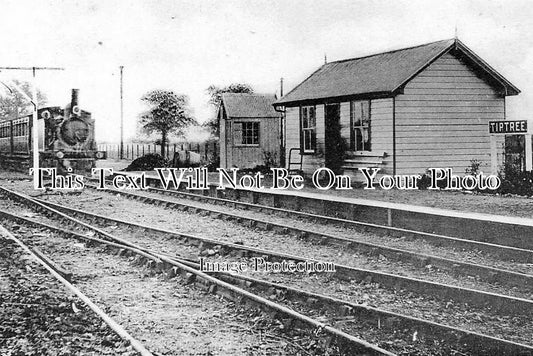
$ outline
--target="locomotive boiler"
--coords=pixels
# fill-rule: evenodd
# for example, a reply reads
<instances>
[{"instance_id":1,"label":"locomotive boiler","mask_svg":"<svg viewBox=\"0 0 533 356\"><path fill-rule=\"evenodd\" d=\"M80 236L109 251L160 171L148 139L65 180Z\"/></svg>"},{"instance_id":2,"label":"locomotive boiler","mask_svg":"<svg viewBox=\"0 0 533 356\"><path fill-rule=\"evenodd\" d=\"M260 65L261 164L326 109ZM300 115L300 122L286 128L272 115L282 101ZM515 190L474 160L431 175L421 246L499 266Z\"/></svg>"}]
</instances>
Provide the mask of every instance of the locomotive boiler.
<instances>
[{"instance_id":1,"label":"locomotive boiler","mask_svg":"<svg viewBox=\"0 0 533 356\"><path fill-rule=\"evenodd\" d=\"M80 174L89 174L97 159L106 159L106 151L98 151L95 136L94 120L91 116L91 113L81 109L79 105L79 89L73 89L70 103L64 108L55 106L38 109L38 143L40 167L55 168L61 174L71 173ZM0 122L0 163L4 166L12 166L26 170L31 166L32 148L32 114L14 119Z\"/></svg>"}]
</instances>

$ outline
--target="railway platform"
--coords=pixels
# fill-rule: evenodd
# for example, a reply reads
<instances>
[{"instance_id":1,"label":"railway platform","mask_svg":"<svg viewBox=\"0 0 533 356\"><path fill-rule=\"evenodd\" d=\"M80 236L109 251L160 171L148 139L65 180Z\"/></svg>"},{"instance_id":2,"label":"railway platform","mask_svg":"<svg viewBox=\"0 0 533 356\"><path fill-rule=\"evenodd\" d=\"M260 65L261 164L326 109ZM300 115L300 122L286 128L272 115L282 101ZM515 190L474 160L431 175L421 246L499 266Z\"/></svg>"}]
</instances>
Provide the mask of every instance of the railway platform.
<instances>
[{"instance_id":1,"label":"railway platform","mask_svg":"<svg viewBox=\"0 0 533 356\"><path fill-rule=\"evenodd\" d=\"M352 197L358 194L369 196L363 189L356 189L343 194L338 191L329 194L309 189L299 191L291 190L258 189L238 187L234 189L227 188L223 190L217 189L219 176L215 173L209 180L209 190L192 190L188 192L204 195L298 211L369 223L450 236L497 244L504 244L518 248L533 249L533 218L509 214L521 210L521 203L525 207L531 205L532 200L528 198L517 198L473 196L455 192L429 191L406 192L390 191L380 193L405 194L395 202ZM423 195L422 199L412 199L417 202L426 201L433 195L432 205L450 206L450 201L462 201L461 210L414 204L401 203L418 193ZM160 186L160 179L155 171L145 172L147 183L153 186ZM483 212L483 204L488 200L499 200L499 209L486 209L491 212L496 211L501 213L496 214ZM114 172L123 175L138 175L143 172Z\"/></svg>"}]
</instances>

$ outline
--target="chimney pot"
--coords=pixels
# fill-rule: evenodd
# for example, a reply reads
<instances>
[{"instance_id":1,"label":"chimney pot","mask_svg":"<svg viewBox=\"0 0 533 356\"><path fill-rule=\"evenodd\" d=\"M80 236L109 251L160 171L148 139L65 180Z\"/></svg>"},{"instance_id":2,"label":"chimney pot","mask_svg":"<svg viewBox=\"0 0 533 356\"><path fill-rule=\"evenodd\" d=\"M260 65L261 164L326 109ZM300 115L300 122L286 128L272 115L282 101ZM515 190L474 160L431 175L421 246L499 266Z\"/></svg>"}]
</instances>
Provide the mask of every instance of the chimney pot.
<instances>
[{"instance_id":1,"label":"chimney pot","mask_svg":"<svg viewBox=\"0 0 533 356\"><path fill-rule=\"evenodd\" d=\"M79 104L79 89L72 89L71 102L71 107L78 106Z\"/></svg>"}]
</instances>

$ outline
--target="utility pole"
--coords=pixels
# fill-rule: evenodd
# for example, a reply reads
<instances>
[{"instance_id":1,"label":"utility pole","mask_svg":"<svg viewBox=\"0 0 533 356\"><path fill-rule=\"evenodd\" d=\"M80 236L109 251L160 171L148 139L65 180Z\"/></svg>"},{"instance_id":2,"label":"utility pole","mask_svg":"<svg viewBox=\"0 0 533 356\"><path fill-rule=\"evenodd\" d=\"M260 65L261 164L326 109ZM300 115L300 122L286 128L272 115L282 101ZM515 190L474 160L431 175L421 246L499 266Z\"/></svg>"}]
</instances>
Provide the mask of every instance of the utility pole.
<instances>
[{"instance_id":1,"label":"utility pole","mask_svg":"<svg viewBox=\"0 0 533 356\"><path fill-rule=\"evenodd\" d=\"M32 98L30 98L19 88L15 86L18 91L30 101L33 105L32 130L32 137L33 159L33 173L34 189L37 189L38 185L39 154L38 139L38 119L37 115L38 105L37 99L36 78L36 70L64 70L64 68L56 67L33 67L0 67L0 70L31 70L33 79L32 82Z\"/></svg>"},{"instance_id":2,"label":"utility pole","mask_svg":"<svg viewBox=\"0 0 533 356\"><path fill-rule=\"evenodd\" d=\"M120 118L120 157L121 161L123 159L124 147L124 143L123 112L123 70L124 66L120 66Z\"/></svg>"}]
</instances>

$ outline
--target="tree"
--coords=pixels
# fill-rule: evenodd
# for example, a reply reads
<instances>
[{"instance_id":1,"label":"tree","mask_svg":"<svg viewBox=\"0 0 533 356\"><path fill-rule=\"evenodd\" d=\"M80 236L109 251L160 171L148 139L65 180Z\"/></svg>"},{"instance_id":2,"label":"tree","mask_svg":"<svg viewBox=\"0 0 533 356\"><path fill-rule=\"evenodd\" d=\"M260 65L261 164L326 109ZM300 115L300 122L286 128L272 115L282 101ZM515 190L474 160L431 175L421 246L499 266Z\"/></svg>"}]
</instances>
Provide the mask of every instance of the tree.
<instances>
[{"instance_id":1,"label":"tree","mask_svg":"<svg viewBox=\"0 0 533 356\"><path fill-rule=\"evenodd\" d=\"M209 101L217 110L221 103L223 93L247 93L252 94L254 91L252 87L247 84L238 83L234 83L222 88L212 85L207 88L207 91L210 97ZM204 125L208 127L210 131L213 136L218 137L219 135L219 118L216 112L215 116L206 122Z\"/></svg>"},{"instance_id":2,"label":"tree","mask_svg":"<svg viewBox=\"0 0 533 356\"><path fill-rule=\"evenodd\" d=\"M4 95L0 97L0 121L14 118L31 114L33 110L32 104L20 93L13 87L12 88L7 82L6 84L13 92L9 92L6 88ZM30 83L14 80L12 81L30 97L32 97L32 87ZM37 90L38 107L43 107L47 102L47 98L45 94L39 90Z\"/></svg>"},{"instance_id":3,"label":"tree","mask_svg":"<svg viewBox=\"0 0 533 356\"><path fill-rule=\"evenodd\" d=\"M190 115L189 102L187 95L176 94L172 91L160 90L154 90L145 94L140 100L146 103L151 109L141 114L139 123L144 131L149 134L156 132L161 134L161 155L165 158L165 150L167 139L169 133L175 133L179 135L183 135L184 129L191 125L196 123L195 119Z\"/></svg>"}]
</instances>

